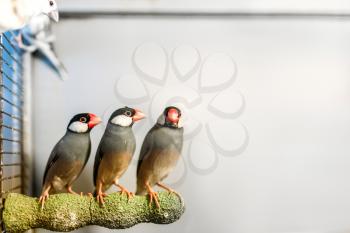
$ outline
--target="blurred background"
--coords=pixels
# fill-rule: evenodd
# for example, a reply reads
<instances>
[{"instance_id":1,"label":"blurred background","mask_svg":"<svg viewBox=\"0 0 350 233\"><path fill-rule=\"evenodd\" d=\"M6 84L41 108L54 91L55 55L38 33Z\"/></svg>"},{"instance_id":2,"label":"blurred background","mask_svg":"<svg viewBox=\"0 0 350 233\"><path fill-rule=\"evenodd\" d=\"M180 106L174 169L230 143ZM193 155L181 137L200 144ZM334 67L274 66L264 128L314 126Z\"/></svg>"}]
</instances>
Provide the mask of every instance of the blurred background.
<instances>
[{"instance_id":1,"label":"blurred background","mask_svg":"<svg viewBox=\"0 0 350 233\"><path fill-rule=\"evenodd\" d=\"M136 126L137 148L133 161L120 183L135 191L137 159L142 140L165 106L173 103L183 109L185 118L185 145L177 169L164 181L184 196L187 210L180 220L170 225L139 224L123 232L184 232L293 233L350 233L350 168L350 107L350 2L344 0L300 1L252 0L248 1L164 0L59 0L60 22L51 28L56 37L55 50L67 69L69 77L66 81L59 80L41 60L26 58L26 71L29 106L27 142L33 142L28 146L33 162L33 194L39 195L45 165L51 150L57 141L65 132L69 119L78 112L91 112L100 116L106 121L114 110L125 105L142 109L148 118ZM96 147L106 127L102 124L91 132L93 145L90 160L74 187L78 191L89 192L93 191L92 170ZM74 232L111 232L101 227L90 226Z\"/></svg>"}]
</instances>

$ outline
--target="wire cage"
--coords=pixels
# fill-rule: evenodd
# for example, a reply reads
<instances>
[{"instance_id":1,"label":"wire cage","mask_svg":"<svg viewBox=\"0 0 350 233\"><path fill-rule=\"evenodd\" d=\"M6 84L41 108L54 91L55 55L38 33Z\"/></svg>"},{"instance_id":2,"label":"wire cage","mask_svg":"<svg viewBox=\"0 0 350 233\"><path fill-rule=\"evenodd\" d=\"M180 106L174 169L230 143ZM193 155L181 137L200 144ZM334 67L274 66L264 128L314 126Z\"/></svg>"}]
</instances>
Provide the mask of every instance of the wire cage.
<instances>
[{"instance_id":1,"label":"wire cage","mask_svg":"<svg viewBox=\"0 0 350 233\"><path fill-rule=\"evenodd\" d=\"M0 80L1 84L0 95L1 100L0 105L1 116L0 119L0 185L1 201L0 212L1 224L2 222L2 212L4 200L6 196L9 192L18 192L23 193L23 142L23 72L23 57L21 52L14 39L14 32L6 32L0 35ZM3 226L1 231L4 231Z\"/></svg>"}]
</instances>

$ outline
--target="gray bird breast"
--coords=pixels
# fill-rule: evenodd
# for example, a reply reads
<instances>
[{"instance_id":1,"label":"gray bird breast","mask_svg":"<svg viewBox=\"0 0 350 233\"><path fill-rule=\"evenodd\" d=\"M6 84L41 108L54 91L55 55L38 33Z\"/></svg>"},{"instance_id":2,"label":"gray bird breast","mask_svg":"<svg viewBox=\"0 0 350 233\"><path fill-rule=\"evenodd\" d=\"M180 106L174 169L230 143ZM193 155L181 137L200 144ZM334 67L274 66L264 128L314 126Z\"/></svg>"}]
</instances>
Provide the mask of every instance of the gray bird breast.
<instances>
[{"instance_id":1,"label":"gray bird breast","mask_svg":"<svg viewBox=\"0 0 350 233\"><path fill-rule=\"evenodd\" d=\"M109 123L107 127L104 135L101 141L101 149L102 147L104 152L108 152L119 153L128 152L132 155L133 155L136 147L136 141L131 127L123 127L115 125Z\"/></svg>"},{"instance_id":2,"label":"gray bird breast","mask_svg":"<svg viewBox=\"0 0 350 233\"><path fill-rule=\"evenodd\" d=\"M183 128L177 128L161 127L156 130L153 140L153 146L155 146L151 149L164 150L173 150L178 151L179 155L180 154L182 149L183 143Z\"/></svg>"},{"instance_id":3,"label":"gray bird breast","mask_svg":"<svg viewBox=\"0 0 350 233\"><path fill-rule=\"evenodd\" d=\"M90 134L89 133L85 133L81 134L77 133L67 132L67 133L63 139L63 143L64 148L63 149L65 153L63 153L67 158L69 160L74 161L78 160L83 162L85 163L88 159L91 146Z\"/></svg>"},{"instance_id":4,"label":"gray bird breast","mask_svg":"<svg viewBox=\"0 0 350 233\"><path fill-rule=\"evenodd\" d=\"M127 169L129 165L136 148L136 140L131 127L123 127L115 125L109 123L103 136L100 143L97 153L95 161L94 170L94 181L96 186L99 182L103 182L103 191L107 190L113 182L117 182Z\"/></svg>"},{"instance_id":5,"label":"gray bird breast","mask_svg":"<svg viewBox=\"0 0 350 233\"><path fill-rule=\"evenodd\" d=\"M71 185L80 174L89 158L91 146L90 136L89 133L80 134L74 133L68 131L64 137L60 141L53 150L52 155L57 158L49 158L54 160L51 166L52 167L48 167L45 183L52 183L54 190L59 190L63 189L67 185Z\"/></svg>"}]
</instances>

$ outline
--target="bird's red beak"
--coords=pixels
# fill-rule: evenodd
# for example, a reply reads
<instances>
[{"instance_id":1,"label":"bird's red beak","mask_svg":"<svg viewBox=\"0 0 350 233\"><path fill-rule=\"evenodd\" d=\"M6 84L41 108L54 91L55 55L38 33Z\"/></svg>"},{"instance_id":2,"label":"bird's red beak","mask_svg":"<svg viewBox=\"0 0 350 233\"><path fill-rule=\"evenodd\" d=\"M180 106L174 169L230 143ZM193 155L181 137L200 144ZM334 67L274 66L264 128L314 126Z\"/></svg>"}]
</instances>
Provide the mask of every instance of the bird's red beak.
<instances>
[{"instance_id":1,"label":"bird's red beak","mask_svg":"<svg viewBox=\"0 0 350 233\"><path fill-rule=\"evenodd\" d=\"M135 113L133 117L132 116L133 122L134 122L138 121L144 118L145 118L145 114L139 110L137 109L135 109Z\"/></svg>"},{"instance_id":2,"label":"bird's red beak","mask_svg":"<svg viewBox=\"0 0 350 233\"><path fill-rule=\"evenodd\" d=\"M167 116L168 120L173 123L175 124L178 123L179 119L179 114L177 110L172 108L172 109L169 110Z\"/></svg>"},{"instance_id":3,"label":"bird's red beak","mask_svg":"<svg viewBox=\"0 0 350 233\"><path fill-rule=\"evenodd\" d=\"M101 118L95 115L96 114L91 114L90 112L89 117L90 115L90 121L88 123L88 127L91 128L92 128L98 124L102 122Z\"/></svg>"}]
</instances>

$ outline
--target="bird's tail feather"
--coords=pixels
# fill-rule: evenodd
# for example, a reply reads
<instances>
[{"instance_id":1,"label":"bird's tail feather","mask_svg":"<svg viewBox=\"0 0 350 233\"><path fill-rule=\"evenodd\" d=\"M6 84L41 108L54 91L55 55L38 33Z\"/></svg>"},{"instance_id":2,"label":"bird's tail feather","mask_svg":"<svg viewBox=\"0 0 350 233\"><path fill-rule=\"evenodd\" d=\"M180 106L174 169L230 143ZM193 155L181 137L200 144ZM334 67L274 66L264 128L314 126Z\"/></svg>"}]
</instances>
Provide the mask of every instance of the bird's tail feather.
<instances>
[{"instance_id":1,"label":"bird's tail feather","mask_svg":"<svg viewBox=\"0 0 350 233\"><path fill-rule=\"evenodd\" d=\"M60 77L63 81L67 80L69 76L67 70L64 66L63 63L60 63L59 67L58 68L58 72Z\"/></svg>"}]
</instances>

